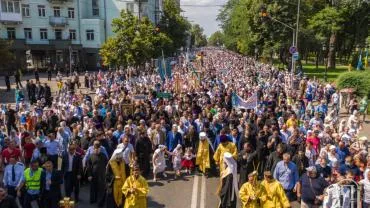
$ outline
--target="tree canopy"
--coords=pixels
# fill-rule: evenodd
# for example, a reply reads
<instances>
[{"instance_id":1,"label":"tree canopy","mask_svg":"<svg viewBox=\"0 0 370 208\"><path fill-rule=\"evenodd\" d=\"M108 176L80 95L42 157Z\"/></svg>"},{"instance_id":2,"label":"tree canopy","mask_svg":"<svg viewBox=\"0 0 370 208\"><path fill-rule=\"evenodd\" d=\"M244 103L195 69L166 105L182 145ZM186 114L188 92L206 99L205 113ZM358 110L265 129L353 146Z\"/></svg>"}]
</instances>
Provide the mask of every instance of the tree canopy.
<instances>
[{"instance_id":1,"label":"tree canopy","mask_svg":"<svg viewBox=\"0 0 370 208\"><path fill-rule=\"evenodd\" d=\"M100 51L102 57L105 65L124 66L124 67L131 66L141 66L152 58L160 56L161 48L171 44L172 42L164 33L156 31L150 20L145 17L140 20L130 12L122 11L119 18L114 19L112 23L113 29L115 36L109 38L103 45Z\"/></svg>"},{"instance_id":2,"label":"tree canopy","mask_svg":"<svg viewBox=\"0 0 370 208\"><path fill-rule=\"evenodd\" d=\"M219 47L224 45L224 36L222 32L221 31L217 31L211 35L208 40L208 45L211 46L215 46Z\"/></svg>"},{"instance_id":3,"label":"tree canopy","mask_svg":"<svg viewBox=\"0 0 370 208\"><path fill-rule=\"evenodd\" d=\"M203 47L207 45L207 39L206 35L202 34L204 33L204 29L198 24L193 24L191 30L191 45L197 47Z\"/></svg>"},{"instance_id":4,"label":"tree canopy","mask_svg":"<svg viewBox=\"0 0 370 208\"><path fill-rule=\"evenodd\" d=\"M292 43L293 31L290 29L269 18L261 19L261 8L264 8L269 16L294 28L296 27L297 13L297 1L283 0L228 0L218 15L218 19L223 32L225 48L247 55L255 55L256 51L262 55L269 56L273 53L278 53L283 62L287 62L289 55L288 50ZM370 2L362 0L301 0L300 11L298 44L298 48L302 56L312 53L321 53L324 44L328 49L329 67L335 65L335 55L338 54L342 57L348 57L356 46L364 48L366 44L366 39L369 35L370 9Z\"/></svg>"}]
</instances>

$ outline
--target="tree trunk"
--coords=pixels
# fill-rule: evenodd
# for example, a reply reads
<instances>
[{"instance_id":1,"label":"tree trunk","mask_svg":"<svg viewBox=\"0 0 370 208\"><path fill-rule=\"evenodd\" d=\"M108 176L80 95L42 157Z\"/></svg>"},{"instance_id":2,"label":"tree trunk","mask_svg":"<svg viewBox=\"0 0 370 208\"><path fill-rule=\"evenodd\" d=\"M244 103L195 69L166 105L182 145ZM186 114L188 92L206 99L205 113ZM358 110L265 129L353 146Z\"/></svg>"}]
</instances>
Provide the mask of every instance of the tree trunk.
<instances>
[{"instance_id":1,"label":"tree trunk","mask_svg":"<svg viewBox=\"0 0 370 208\"><path fill-rule=\"evenodd\" d=\"M337 35L336 33L332 33L329 40L328 55L328 69L335 69L336 57L336 48Z\"/></svg>"},{"instance_id":2,"label":"tree trunk","mask_svg":"<svg viewBox=\"0 0 370 208\"><path fill-rule=\"evenodd\" d=\"M319 61L319 53L320 52L316 51L316 69L318 69Z\"/></svg>"}]
</instances>

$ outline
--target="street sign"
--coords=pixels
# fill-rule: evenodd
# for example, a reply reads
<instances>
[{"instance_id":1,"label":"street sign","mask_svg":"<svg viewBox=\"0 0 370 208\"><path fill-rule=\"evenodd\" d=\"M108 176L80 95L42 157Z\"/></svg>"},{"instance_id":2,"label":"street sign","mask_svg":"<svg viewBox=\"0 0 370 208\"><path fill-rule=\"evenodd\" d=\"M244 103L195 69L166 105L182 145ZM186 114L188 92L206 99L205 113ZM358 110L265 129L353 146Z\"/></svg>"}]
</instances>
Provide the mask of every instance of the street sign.
<instances>
[{"instance_id":1,"label":"street sign","mask_svg":"<svg viewBox=\"0 0 370 208\"><path fill-rule=\"evenodd\" d=\"M172 98L172 94L170 93L163 92L159 92L158 94L157 92L157 98L163 98L168 99Z\"/></svg>"},{"instance_id":2,"label":"street sign","mask_svg":"<svg viewBox=\"0 0 370 208\"><path fill-rule=\"evenodd\" d=\"M293 54L293 58L296 62L299 58L299 54L300 53L296 52L294 53Z\"/></svg>"},{"instance_id":3,"label":"street sign","mask_svg":"<svg viewBox=\"0 0 370 208\"><path fill-rule=\"evenodd\" d=\"M297 48L295 46L291 46L289 49L289 51L292 55L293 54L297 52Z\"/></svg>"}]
</instances>

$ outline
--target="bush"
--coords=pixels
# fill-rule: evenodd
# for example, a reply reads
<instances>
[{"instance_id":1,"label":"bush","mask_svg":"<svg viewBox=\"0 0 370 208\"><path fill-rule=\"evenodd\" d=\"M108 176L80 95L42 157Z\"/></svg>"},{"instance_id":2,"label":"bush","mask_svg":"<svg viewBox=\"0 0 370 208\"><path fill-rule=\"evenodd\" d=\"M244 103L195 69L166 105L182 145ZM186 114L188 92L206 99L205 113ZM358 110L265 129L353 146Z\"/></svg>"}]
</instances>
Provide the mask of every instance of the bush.
<instances>
[{"instance_id":1,"label":"bush","mask_svg":"<svg viewBox=\"0 0 370 208\"><path fill-rule=\"evenodd\" d=\"M336 81L338 89L350 88L354 88L356 90L356 94L361 97L366 95L369 96L370 94L370 71L355 71L351 72L348 72L340 74Z\"/></svg>"}]
</instances>

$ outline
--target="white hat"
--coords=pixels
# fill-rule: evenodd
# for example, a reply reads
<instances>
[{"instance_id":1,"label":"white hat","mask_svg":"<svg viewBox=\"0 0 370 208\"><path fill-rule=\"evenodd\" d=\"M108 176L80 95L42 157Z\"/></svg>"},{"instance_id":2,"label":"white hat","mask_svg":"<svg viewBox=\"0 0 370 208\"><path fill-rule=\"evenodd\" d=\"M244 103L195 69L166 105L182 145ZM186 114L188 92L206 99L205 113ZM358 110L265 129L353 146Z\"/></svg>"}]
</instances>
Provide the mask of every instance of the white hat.
<instances>
[{"instance_id":1,"label":"white hat","mask_svg":"<svg viewBox=\"0 0 370 208\"><path fill-rule=\"evenodd\" d=\"M332 145L328 148L331 149L329 150L336 149L336 146Z\"/></svg>"},{"instance_id":2,"label":"white hat","mask_svg":"<svg viewBox=\"0 0 370 208\"><path fill-rule=\"evenodd\" d=\"M359 138L359 141L367 141L369 139L365 136L363 136Z\"/></svg>"},{"instance_id":3,"label":"white hat","mask_svg":"<svg viewBox=\"0 0 370 208\"><path fill-rule=\"evenodd\" d=\"M207 136L205 132L200 132L199 136L202 137L206 137Z\"/></svg>"}]
</instances>

